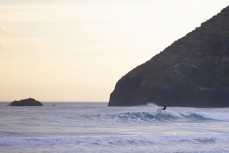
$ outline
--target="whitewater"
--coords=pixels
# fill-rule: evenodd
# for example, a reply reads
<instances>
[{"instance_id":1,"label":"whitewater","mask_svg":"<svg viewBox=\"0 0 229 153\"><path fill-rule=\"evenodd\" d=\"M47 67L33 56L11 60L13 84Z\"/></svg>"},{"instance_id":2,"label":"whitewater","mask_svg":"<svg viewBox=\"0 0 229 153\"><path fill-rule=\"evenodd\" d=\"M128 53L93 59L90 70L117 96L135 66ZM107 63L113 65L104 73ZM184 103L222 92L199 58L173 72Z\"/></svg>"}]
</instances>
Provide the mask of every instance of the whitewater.
<instances>
[{"instance_id":1,"label":"whitewater","mask_svg":"<svg viewBox=\"0 0 229 153\"><path fill-rule=\"evenodd\" d=\"M138 153L144 152L147 153L229 153L229 108L196 108L174 107L167 107L166 111L161 111L161 108L152 104L144 106L132 107L107 107L107 103L44 103L44 106L34 107L17 107L7 106L7 103L0 103L0 153L49 153L53 152L58 153Z\"/></svg>"}]
</instances>

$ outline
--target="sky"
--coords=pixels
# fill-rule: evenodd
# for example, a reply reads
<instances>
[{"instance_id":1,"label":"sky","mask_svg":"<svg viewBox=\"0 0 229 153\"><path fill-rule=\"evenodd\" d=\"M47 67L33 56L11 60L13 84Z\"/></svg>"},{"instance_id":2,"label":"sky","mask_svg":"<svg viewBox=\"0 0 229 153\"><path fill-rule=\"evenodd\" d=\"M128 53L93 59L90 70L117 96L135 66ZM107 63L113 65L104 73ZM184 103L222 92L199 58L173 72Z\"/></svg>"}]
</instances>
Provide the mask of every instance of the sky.
<instances>
[{"instance_id":1,"label":"sky","mask_svg":"<svg viewBox=\"0 0 229 153\"><path fill-rule=\"evenodd\" d=\"M18 100L30 97L34 98L40 101L78 101L82 102L87 101L107 102L111 93L114 88L116 83L121 77L134 68L150 59L176 40L184 36L189 32L200 26L200 24L218 13L229 4L229 0L194 0L190 1L178 0L31 0L0 0L0 101L9 101Z\"/></svg>"}]
</instances>

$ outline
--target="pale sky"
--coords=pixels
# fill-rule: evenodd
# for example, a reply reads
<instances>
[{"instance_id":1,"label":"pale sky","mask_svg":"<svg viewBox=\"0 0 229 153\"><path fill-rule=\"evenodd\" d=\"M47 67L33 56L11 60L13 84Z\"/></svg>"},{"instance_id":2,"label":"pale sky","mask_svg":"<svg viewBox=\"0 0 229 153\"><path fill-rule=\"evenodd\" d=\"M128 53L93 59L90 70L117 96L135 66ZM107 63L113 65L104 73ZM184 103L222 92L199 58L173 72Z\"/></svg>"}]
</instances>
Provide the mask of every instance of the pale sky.
<instances>
[{"instance_id":1,"label":"pale sky","mask_svg":"<svg viewBox=\"0 0 229 153\"><path fill-rule=\"evenodd\" d=\"M9 101L18 100L31 97L41 101L100 101L108 102L110 93L112 92L117 81L130 70L148 60L168 46L173 42L201 25L200 24L218 13L229 4L228 0L134 0L19 0L0 0L0 101Z\"/></svg>"}]
</instances>

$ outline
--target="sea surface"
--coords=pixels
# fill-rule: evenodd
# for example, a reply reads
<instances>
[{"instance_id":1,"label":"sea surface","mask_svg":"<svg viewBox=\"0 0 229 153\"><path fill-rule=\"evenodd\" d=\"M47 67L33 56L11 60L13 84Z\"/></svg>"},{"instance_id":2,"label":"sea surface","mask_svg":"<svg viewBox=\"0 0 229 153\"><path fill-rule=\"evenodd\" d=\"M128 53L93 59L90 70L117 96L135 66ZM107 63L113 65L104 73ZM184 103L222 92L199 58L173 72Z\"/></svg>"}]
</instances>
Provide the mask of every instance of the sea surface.
<instances>
[{"instance_id":1,"label":"sea surface","mask_svg":"<svg viewBox=\"0 0 229 153\"><path fill-rule=\"evenodd\" d=\"M107 107L107 103L44 103L44 106L34 107L15 107L9 106L5 103L0 103L0 153L229 153L229 108L197 108L169 107L164 111L155 105L151 104L146 106L130 107Z\"/></svg>"}]
</instances>

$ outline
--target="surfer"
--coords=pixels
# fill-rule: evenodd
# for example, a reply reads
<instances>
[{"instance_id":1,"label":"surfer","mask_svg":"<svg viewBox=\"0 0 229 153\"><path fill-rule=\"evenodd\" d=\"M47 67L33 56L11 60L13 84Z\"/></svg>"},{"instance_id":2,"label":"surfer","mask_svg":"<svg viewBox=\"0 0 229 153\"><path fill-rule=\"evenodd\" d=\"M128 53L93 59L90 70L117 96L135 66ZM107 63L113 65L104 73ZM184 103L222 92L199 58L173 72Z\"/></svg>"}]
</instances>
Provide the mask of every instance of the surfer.
<instances>
[{"instance_id":1,"label":"surfer","mask_svg":"<svg viewBox=\"0 0 229 153\"><path fill-rule=\"evenodd\" d=\"M157 109L157 113L159 113L163 111L164 109L165 111L167 106L165 105L161 105L164 107L162 108Z\"/></svg>"}]
</instances>

